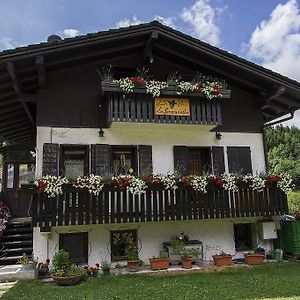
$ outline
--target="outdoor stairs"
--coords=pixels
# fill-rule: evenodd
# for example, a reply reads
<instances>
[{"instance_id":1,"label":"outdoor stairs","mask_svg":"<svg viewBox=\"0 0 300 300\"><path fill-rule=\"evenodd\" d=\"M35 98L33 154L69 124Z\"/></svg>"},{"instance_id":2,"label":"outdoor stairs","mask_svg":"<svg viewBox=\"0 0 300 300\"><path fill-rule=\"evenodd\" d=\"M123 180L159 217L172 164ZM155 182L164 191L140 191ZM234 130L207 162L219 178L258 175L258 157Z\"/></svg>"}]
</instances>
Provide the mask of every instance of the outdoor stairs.
<instances>
[{"instance_id":1,"label":"outdoor stairs","mask_svg":"<svg viewBox=\"0 0 300 300\"><path fill-rule=\"evenodd\" d=\"M5 230L4 230L2 238L0 242L0 265L11 265L16 264L18 260L22 257L24 252L28 257L32 257L33 245L33 231L31 222L31 218L23 218L21 219L13 219L8 222Z\"/></svg>"}]
</instances>

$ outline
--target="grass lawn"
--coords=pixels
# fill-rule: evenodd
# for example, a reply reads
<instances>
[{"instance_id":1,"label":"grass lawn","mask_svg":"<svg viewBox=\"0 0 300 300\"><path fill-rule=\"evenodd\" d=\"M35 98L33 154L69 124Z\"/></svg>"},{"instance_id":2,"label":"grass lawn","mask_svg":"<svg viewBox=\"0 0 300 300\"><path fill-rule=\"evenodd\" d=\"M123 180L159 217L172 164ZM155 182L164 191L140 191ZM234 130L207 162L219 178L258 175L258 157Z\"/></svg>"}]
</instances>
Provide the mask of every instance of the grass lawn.
<instances>
[{"instance_id":1,"label":"grass lawn","mask_svg":"<svg viewBox=\"0 0 300 300\"><path fill-rule=\"evenodd\" d=\"M230 268L225 270L208 272L199 272L171 275L134 275L110 276L95 278L90 278L76 286L68 287L59 287L51 284L44 284L37 280L27 281L20 281L12 288L7 293L2 296L1 300L40 299L61 299L65 300L72 299L132 299L136 300L157 299L236 299L300 299L300 263L287 262L279 264L270 264L261 266L237 268Z\"/></svg>"}]
</instances>

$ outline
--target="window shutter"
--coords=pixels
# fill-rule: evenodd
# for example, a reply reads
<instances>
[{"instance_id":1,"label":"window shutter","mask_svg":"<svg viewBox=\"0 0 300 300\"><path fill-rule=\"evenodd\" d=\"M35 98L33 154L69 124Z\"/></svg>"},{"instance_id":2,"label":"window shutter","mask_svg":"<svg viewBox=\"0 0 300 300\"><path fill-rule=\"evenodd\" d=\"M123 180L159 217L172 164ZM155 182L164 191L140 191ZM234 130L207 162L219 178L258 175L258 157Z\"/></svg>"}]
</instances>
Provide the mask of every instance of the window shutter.
<instances>
[{"instance_id":1,"label":"window shutter","mask_svg":"<svg viewBox=\"0 0 300 300\"><path fill-rule=\"evenodd\" d=\"M139 164L139 175L150 175L153 173L152 154L152 146L150 145L140 145L138 146Z\"/></svg>"},{"instance_id":2,"label":"window shutter","mask_svg":"<svg viewBox=\"0 0 300 300\"><path fill-rule=\"evenodd\" d=\"M178 171L179 173L183 175L187 175L188 171L188 148L185 146L174 146L173 150L174 158L174 171Z\"/></svg>"},{"instance_id":3,"label":"window shutter","mask_svg":"<svg viewBox=\"0 0 300 300\"><path fill-rule=\"evenodd\" d=\"M91 154L92 152L91 159L91 170L92 174L97 175L102 175L110 173L111 169L111 156L110 145L106 144L93 144L95 145L91 145Z\"/></svg>"},{"instance_id":4,"label":"window shutter","mask_svg":"<svg viewBox=\"0 0 300 300\"><path fill-rule=\"evenodd\" d=\"M212 153L213 167L213 171L215 175L219 175L225 172L224 152L224 148L222 147L212 147Z\"/></svg>"},{"instance_id":5,"label":"window shutter","mask_svg":"<svg viewBox=\"0 0 300 300\"><path fill-rule=\"evenodd\" d=\"M45 143L43 146L43 161L42 172L43 176L47 175L51 175L58 176L58 169L59 149L59 145L54 143Z\"/></svg>"},{"instance_id":6,"label":"window shutter","mask_svg":"<svg viewBox=\"0 0 300 300\"><path fill-rule=\"evenodd\" d=\"M235 172L243 174L252 173L252 169L251 154L250 147L227 147L228 163L229 168L229 172Z\"/></svg>"}]
</instances>

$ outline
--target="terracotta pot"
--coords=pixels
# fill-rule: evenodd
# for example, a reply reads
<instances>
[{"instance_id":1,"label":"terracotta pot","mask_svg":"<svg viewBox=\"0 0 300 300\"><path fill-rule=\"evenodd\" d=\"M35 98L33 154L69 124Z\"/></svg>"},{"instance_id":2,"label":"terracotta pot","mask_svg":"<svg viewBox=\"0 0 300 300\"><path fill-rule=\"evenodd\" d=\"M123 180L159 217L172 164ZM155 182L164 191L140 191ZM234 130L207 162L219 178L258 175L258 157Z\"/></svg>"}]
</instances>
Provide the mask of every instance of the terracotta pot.
<instances>
[{"instance_id":1,"label":"terracotta pot","mask_svg":"<svg viewBox=\"0 0 300 300\"><path fill-rule=\"evenodd\" d=\"M110 269L102 269L103 273L103 275L110 275ZM96 276L95 275L95 277L96 277Z\"/></svg>"},{"instance_id":2,"label":"terracotta pot","mask_svg":"<svg viewBox=\"0 0 300 300\"><path fill-rule=\"evenodd\" d=\"M192 264L193 258L192 256L186 256L188 257L183 257L181 258L182 268L188 269L192 268Z\"/></svg>"},{"instance_id":3,"label":"terracotta pot","mask_svg":"<svg viewBox=\"0 0 300 300\"><path fill-rule=\"evenodd\" d=\"M264 255L263 255L259 253L244 253L245 261L246 264L252 265L256 265L263 264Z\"/></svg>"},{"instance_id":4,"label":"terracotta pot","mask_svg":"<svg viewBox=\"0 0 300 300\"><path fill-rule=\"evenodd\" d=\"M53 276L52 274L51 278L59 285L66 286L70 285L74 285L80 282L80 281L83 277L83 275L76 276L70 277L63 277Z\"/></svg>"},{"instance_id":5,"label":"terracotta pot","mask_svg":"<svg viewBox=\"0 0 300 300\"><path fill-rule=\"evenodd\" d=\"M140 265L140 261L138 260L134 260L136 261L127 261L127 267L128 271L133 272L139 271L138 270Z\"/></svg>"},{"instance_id":6,"label":"terracotta pot","mask_svg":"<svg viewBox=\"0 0 300 300\"><path fill-rule=\"evenodd\" d=\"M161 270L168 269L169 267L169 258L150 258L149 260L150 264L150 268L153 270Z\"/></svg>"},{"instance_id":7,"label":"terracotta pot","mask_svg":"<svg viewBox=\"0 0 300 300\"><path fill-rule=\"evenodd\" d=\"M232 256L230 255L215 255L213 256L214 264L217 266L228 266L232 265Z\"/></svg>"}]
</instances>

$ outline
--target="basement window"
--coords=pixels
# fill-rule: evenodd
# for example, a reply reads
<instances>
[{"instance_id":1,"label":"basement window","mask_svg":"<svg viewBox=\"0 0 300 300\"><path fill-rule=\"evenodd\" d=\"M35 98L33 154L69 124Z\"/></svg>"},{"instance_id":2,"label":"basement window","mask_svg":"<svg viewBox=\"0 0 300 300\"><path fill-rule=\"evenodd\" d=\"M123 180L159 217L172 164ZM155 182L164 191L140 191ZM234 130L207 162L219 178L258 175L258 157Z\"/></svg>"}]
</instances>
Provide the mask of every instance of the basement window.
<instances>
[{"instance_id":1,"label":"basement window","mask_svg":"<svg viewBox=\"0 0 300 300\"><path fill-rule=\"evenodd\" d=\"M240 224L234 224L234 229L235 247L236 251L242 251L251 250L253 249L252 236L252 228L251 223L242 223Z\"/></svg>"}]
</instances>

